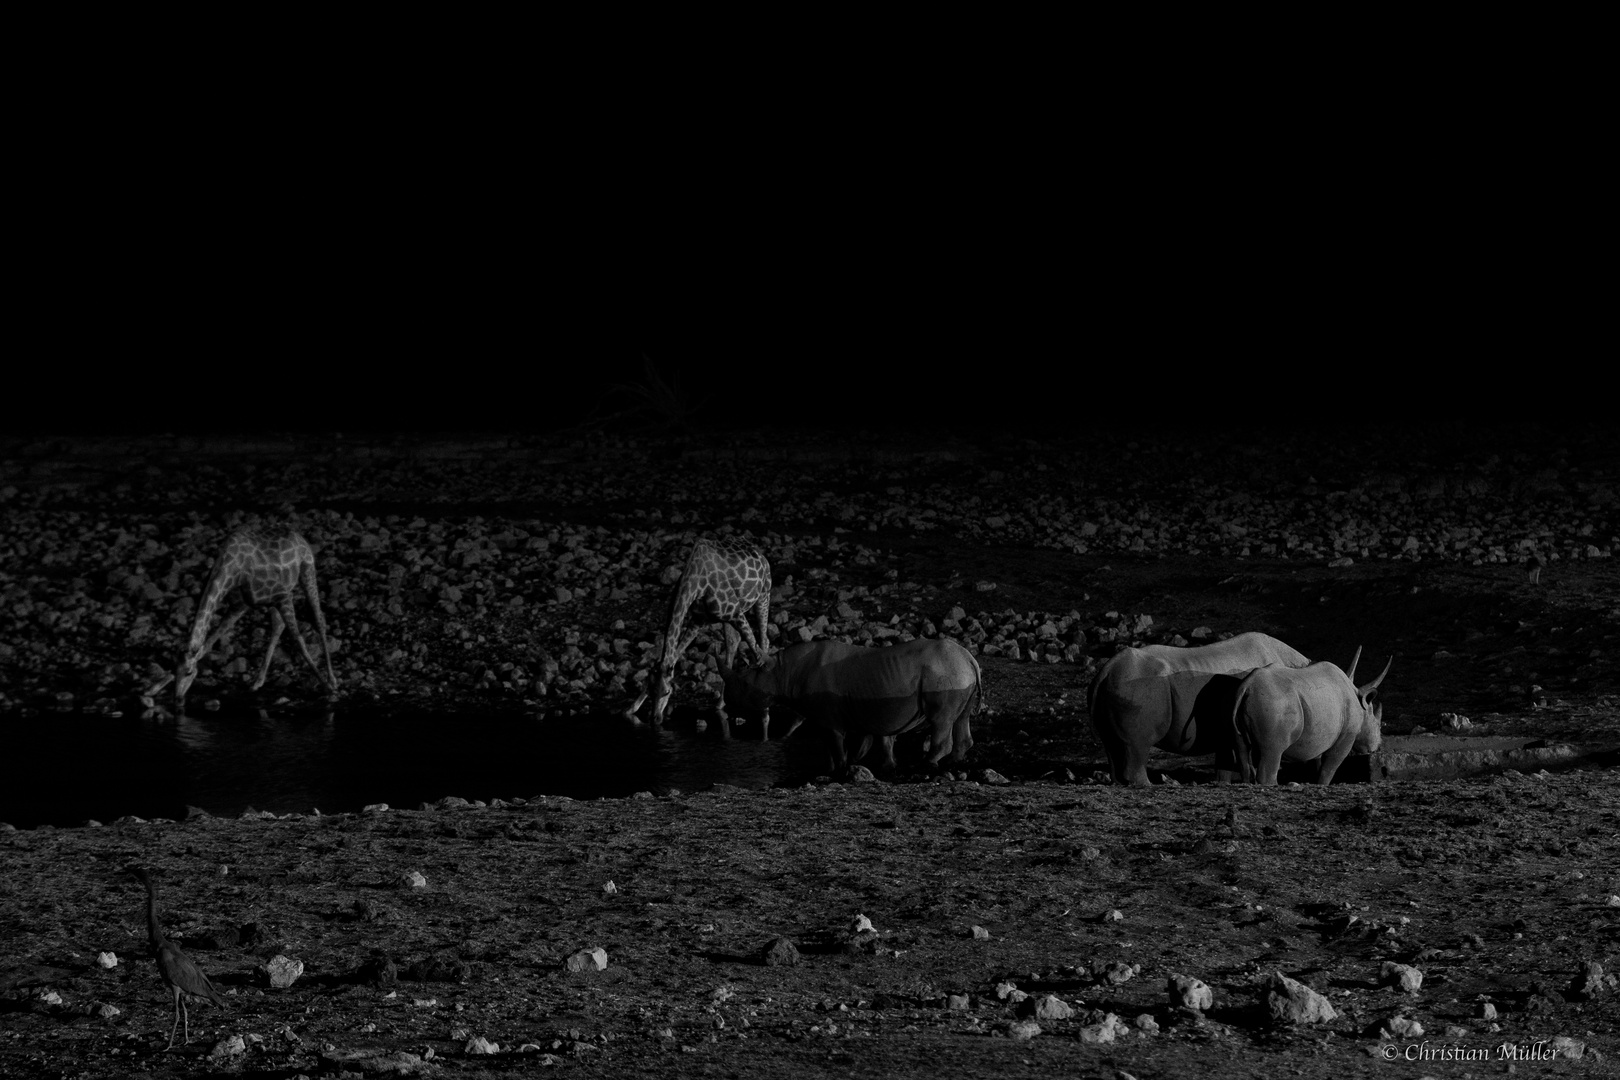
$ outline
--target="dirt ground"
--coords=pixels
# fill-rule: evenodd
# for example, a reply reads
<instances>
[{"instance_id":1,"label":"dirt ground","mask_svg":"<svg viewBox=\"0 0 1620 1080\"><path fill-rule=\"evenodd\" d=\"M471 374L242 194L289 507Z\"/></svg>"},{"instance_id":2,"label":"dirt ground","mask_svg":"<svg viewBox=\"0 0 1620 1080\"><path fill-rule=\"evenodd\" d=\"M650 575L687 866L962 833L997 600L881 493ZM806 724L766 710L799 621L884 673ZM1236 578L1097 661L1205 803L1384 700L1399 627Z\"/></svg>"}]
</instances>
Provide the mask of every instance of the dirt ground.
<instances>
[{"instance_id":1,"label":"dirt ground","mask_svg":"<svg viewBox=\"0 0 1620 1080\"><path fill-rule=\"evenodd\" d=\"M192 818L0 832L0 1075L11 1076L374 1075L835 1076L1029 1075L1164 1077L1606 1075L1620 1052L1614 973L1620 936L1620 735L1614 437L1592 432L1542 451L1527 433L1342 448L1309 460L1285 434L1279 447L1040 445L991 440L936 449L828 442L532 445L459 442L423 448L12 445L3 452L4 723L47 722L53 706L140 713L142 681L171 661L185 622L173 605L196 592L228 523L290 510L317 542L343 686L336 708L513 706L547 715L620 705L644 679L668 588L665 576L695 531L736 527L772 544L784 638L805 626L857 640L950 627L980 650L988 705L965 770L923 777L910 739L894 781L729 788L578 802L531 791L354 814ZM1189 640L1198 629L1271 632L1315 658L1392 655L1385 732L1437 731L1455 713L1494 733L1574 741L1594 751L1579 768L1552 774L1265 789L1207 784L1208 762L1158 756L1151 791L1097 783L1105 762L1085 716L1083 686L1119 642ZM190 1043L165 1053L172 1006L145 947L144 896L127 866L157 870L162 925L214 979L228 1006L194 1005ZM1324 994L1335 1018L1313 1023L1273 1022L1264 1006L1278 972ZM196 696L235 705L257 632L208 661ZM266 693L294 708L320 706L312 680L284 657ZM706 711L703 642L683 667L675 723ZM1177 1008L1166 988L1176 974L1208 984L1207 1008ZM292 986L273 989L260 969L278 955L304 965ZM606 968L568 971L570 956L605 949ZM1415 966L1422 985L1402 990L1386 963ZM1185 514L1184 476L1210 498Z\"/></svg>"}]
</instances>

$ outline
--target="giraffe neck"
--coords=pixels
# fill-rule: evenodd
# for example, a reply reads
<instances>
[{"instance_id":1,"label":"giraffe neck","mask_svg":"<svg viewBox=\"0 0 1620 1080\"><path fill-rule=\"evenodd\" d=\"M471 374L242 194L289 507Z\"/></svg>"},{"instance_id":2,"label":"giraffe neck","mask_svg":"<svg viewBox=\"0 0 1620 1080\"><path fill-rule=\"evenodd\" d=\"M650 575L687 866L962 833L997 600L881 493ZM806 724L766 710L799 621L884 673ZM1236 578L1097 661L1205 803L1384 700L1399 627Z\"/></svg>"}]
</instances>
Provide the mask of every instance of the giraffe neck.
<instances>
[{"instance_id":1,"label":"giraffe neck","mask_svg":"<svg viewBox=\"0 0 1620 1080\"><path fill-rule=\"evenodd\" d=\"M670 615L663 641L659 662L658 672L666 688L672 680L675 666L678 657L679 639L690 598L687 594L687 584L684 578L672 602Z\"/></svg>"},{"instance_id":2,"label":"giraffe neck","mask_svg":"<svg viewBox=\"0 0 1620 1080\"><path fill-rule=\"evenodd\" d=\"M235 576L227 570L223 561L214 570L194 620L188 644L188 655L195 657L201 651L205 641L209 623Z\"/></svg>"}]
</instances>

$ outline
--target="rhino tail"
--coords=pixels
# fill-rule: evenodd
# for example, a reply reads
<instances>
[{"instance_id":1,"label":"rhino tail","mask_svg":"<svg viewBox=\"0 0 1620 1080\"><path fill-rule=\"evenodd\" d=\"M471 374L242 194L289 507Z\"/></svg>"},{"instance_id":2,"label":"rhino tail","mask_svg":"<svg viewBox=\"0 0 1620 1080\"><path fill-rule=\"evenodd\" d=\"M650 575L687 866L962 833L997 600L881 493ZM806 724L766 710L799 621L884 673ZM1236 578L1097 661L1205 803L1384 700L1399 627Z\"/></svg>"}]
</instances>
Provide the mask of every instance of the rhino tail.
<instances>
[{"instance_id":1,"label":"rhino tail","mask_svg":"<svg viewBox=\"0 0 1620 1080\"><path fill-rule=\"evenodd\" d=\"M1239 721L1242 714L1249 689L1248 684L1251 673L1244 676L1234 695L1233 709L1230 724L1230 734L1239 772L1244 783L1254 783L1258 776L1258 764L1254 748L1249 738L1246 726Z\"/></svg>"}]
</instances>

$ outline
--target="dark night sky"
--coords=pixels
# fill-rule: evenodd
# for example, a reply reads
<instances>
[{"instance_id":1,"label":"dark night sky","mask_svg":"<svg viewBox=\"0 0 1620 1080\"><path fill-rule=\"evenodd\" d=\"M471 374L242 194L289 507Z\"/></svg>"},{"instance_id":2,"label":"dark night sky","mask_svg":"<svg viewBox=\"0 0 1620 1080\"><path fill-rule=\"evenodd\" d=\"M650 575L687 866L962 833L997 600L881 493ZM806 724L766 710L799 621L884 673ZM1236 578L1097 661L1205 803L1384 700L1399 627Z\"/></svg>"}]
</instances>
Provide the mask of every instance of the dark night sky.
<instances>
[{"instance_id":1,"label":"dark night sky","mask_svg":"<svg viewBox=\"0 0 1620 1080\"><path fill-rule=\"evenodd\" d=\"M1600 306L1593 278L1565 255L1587 202L1578 187L1549 203L1501 172L1476 172L1467 133L1444 143L1419 124L1399 146L1353 133L1290 142L1248 159L1219 123L1191 142L1158 145L1100 130L1083 109L1071 129L962 114L952 143L878 123L816 143L772 124L707 130L653 116L641 130L560 132L551 113L522 130L442 119L433 130L333 120L308 130L266 118L163 131L102 117L104 140L63 156L40 155L22 238L0 432L550 429L586 420L613 383L638 378L644 354L710 404L698 417L709 425L815 425L1052 431L1099 424L1143 427L1598 415L1608 408L1592 380L1593 363L1612 364L1612 343L1586 332Z\"/></svg>"}]
</instances>

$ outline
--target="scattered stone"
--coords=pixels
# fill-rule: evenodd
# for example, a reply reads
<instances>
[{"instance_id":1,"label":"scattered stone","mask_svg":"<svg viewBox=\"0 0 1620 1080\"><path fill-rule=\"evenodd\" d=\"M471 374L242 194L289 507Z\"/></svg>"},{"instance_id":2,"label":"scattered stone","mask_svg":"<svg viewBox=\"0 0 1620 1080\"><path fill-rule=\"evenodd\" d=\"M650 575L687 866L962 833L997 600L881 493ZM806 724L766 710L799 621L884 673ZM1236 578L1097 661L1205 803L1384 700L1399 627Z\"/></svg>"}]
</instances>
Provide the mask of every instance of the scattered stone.
<instances>
[{"instance_id":1,"label":"scattered stone","mask_svg":"<svg viewBox=\"0 0 1620 1080\"><path fill-rule=\"evenodd\" d=\"M1025 1017L1031 1017L1040 1021L1066 1020L1072 1017L1074 1008L1054 995L1049 994L1038 997L1030 997L1019 1003L1018 1014Z\"/></svg>"},{"instance_id":2,"label":"scattered stone","mask_svg":"<svg viewBox=\"0 0 1620 1080\"><path fill-rule=\"evenodd\" d=\"M1385 985L1398 986L1404 993L1416 993L1420 990L1423 979L1423 973L1412 966L1386 961L1380 968L1380 984Z\"/></svg>"},{"instance_id":3,"label":"scattered stone","mask_svg":"<svg viewBox=\"0 0 1620 1080\"><path fill-rule=\"evenodd\" d=\"M866 932L875 932L875 929L868 917L863 914L857 914L853 919L850 928L850 934L860 934Z\"/></svg>"},{"instance_id":4,"label":"scattered stone","mask_svg":"<svg viewBox=\"0 0 1620 1080\"><path fill-rule=\"evenodd\" d=\"M101 1003L96 1008L96 1015L101 1018L106 1019L111 1019L121 1015L121 1010L115 1006L108 1003Z\"/></svg>"},{"instance_id":5,"label":"scattered stone","mask_svg":"<svg viewBox=\"0 0 1620 1080\"><path fill-rule=\"evenodd\" d=\"M1167 991L1171 1007L1182 1007L1200 1011L1210 1009L1213 1003L1213 996L1211 988L1195 977L1171 973L1167 981Z\"/></svg>"},{"instance_id":6,"label":"scattered stone","mask_svg":"<svg viewBox=\"0 0 1620 1080\"><path fill-rule=\"evenodd\" d=\"M956 995L949 995L946 1000L946 1008L953 1011L967 1011L970 1007L970 999L968 995L964 994L958 994Z\"/></svg>"},{"instance_id":7,"label":"scattered stone","mask_svg":"<svg viewBox=\"0 0 1620 1080\"><path fill-rule=\"evenodd\" d=\"M1007 1029L1007 1036L1017 1041L1026 1041L1034 1038L1042 1033L1041 1025L1031 1020L1012 1022Z\"/></svg>"},{"instance_id":8,"label":"scattered stone","mask_svg":"<svg viewBox=\"0 0 1620 1080\"><path fill-rule=\"evenodd\" d=\"M1011 781L1001 774L992 769L984 769L981 780L984 783L995 785L1000 785L1009 784Z\"/></svg>"},{"instance_id":9,"label":"scattered stone","mask_svg":"<svg viewBox=\"0 0 1620 1080\"><path fill-rule=\"evenodd\" d=\"M1015 984L1009 981L1004 981L996 985L994 992L998 1000L1014 1003L1019 1003L1025 1000L1029 995L1017 988Z\"/></svg>"},{"instance_id":10,"label":"scattered stone","mask_svg":"<svg viewBox=\"0 0 1620 1080\"><path fill-rule=\"evenodd\" d=\"M1090 1045L1099 1045L1113 1042L1116 1038L1129 1033L1130 1029L1117 1015L1108 1012L1100 1022L1082 1027L1078 1031L1081 1042Z\"/></svg>"},{"instance_id":11,"label":"scattered stone","mask_svg":"<svg viewBox=\"0 0 1620 1080\"><path fill-rule=\"evenodd\" d=\"M872 783L877 781L877 777L866 766L856 765L851 770L849 776L850 782L857 783Z\"/></svg>"},{"instance_id":12,"label":"scattered stone","mask_svg":"<svg viewBox=\"0 0 1620 1080\"><path fill-rule=\"evenodd\" d=\"M1493 1021L1497 1019L1498 1015L1497 1010L1493 1003L1489 1002L1482 1002L1478 1010L1480 1019L1488 1021Z\"/></svg>"},{"instance_id":13,"label":"scattered stone","mask_svg":"<svg viewBox=\"0 0 1620 1080\"><path fill-rule=\"evenodd\" d=\"M1391 1036L1406 1039L1420 1038L1426 1031L1420 1022L1401 1016L1394 1016L1386 1023L1385 1028Z\"/></svg>"},{"instance_id":14,"label":"scattered stone","mask_svg":"<svg viewBox=\"0 0 1620 1080\"><path fill-rule=\"evenodd\" d=\"M272 988L283 989L291 986L302 975L304 968L302 961L282 955L277 955L258 968L257 975L267 985Z\"/></svg>"},{"instance_id":15,"label":"scattered stone","mask_svg":"<svg viewBox=\"0 0 1620 1080\"><path fill-rule=\"evenodd\" d=\"M1576 1000L1591 1000L1608 989L1601 964L1591 961L1584 963L1582 971L1574 977L1567 992L1568 996Z\"/></svg>"},{"instance_id":16,"label":"scattered stone","mask_svg":"<svg viewBox=\"0 0 1620 1080\"><path fill-rule=\"evenodd\" d=\"M991 936L990 932L985 928L979 925L975 925L971 927L970 933L971 937L977 940L989 940Z\"/></svg>"},{"instance_id":17,"label":"scattered stone","mask_svg":"<svg viewBox=\"0 0 1620 1080\"><path fill-rule=\"evenodd\" d=\"M1278 972L1263 986L1262 1004L1272 1020L1278 1023L1314 1023L1331 1021L1338 1016L1327 999L1309 987Z\"/></svg>"},{"instance_id":18,"label":"scattered stone","mask_svg":"<svg viewBox=\"0 0 1620 1080\"><path fill-rule=\"evenodd\" d=\"M388 812L390 809L389 804L382 802L377 803L368 804L362 808L362 814L378 814Z\"/></svg>"},{"instance_id":19,"label":"scattered stone","mask_svg":"<svg viewBox=\"0 0 1620 1080\"><path fill-rule=\"evenodd\" d=\"M211 1060L221 1061L247 1052L247 1047L244 1039L239 1035L232 1035L218 1041L210 1050L208 1056Z\"/></svg>"},{"instance_id":20,"label":"scattered stone","mask_svg":"<svg viewBox=\"0 0 1620 1080\"><path fill-rule=\"evenodd\" d=\"M480 1036L474 1036L468 1040L464 1047L464 1053L471 1055L491 1055L499 1053L500 1049L499 1044L486 1039Z\"/></svg>"},{"instance_id":21,"label":"scattered stone","mask_svg":"<svg viewBox=\"0 0 1620 1080\"><path fill-rule=\"evenodd\" d=\"M760 962L767 966L794 966L800 962L801 956L795 944L787 937L777 937L768 942L759 952Z\"/></svg>"},{"instance_id":22,"label":"scattered stone","mask_svg":"<svg viewBox=\"0 0 1620 1080\"><path fill-rule=\"evenodd\" d=\"M404 887L414 889L425 889L427 886L427 879L419 872L413 870L401 876L399 880L399 884Z\"/></svg>"},{"instance_id":23,"label":"scattered stone","mask_svg":"<svg viewBox=\"0 0 1620 1080\"><path fill-rule=\"evenodd\" d=\"M389 986L396 982L398 976L397 967L393 960L385 954L378 954L370 958L357 969L354 976L355 981L364 985Z\"/></svg>"},{"instance_id":24,"label":"scattered stone","mask_svg":"<svg viewBox=\"0 0 1620 1080\"><path fill-rule=\"evenodd\" d=\"M117 966L119 961L115 953L108 951L99 952L96 959L98 966L104 969L111 969Z\"/></svg>"},{"instance_id":25,"label":"scattered stone","mask_svg":"<svg viewBox=\"0 0 1620 1080\"><path fill-rule=\"evenodd\" d=\"M607 895L612 895L617 893L618 889L614 881L610 880L602 886L602 892Z\"/></svg>"},{"instance_id":26,"label":"scattered stone","mask_svg":"<svg viewBox=\"0 0 1620 1080\"><path fill-rule=\"evenodd\" d=\"M434 1056L431 1047L424 1056L401 1051L384 1052L373 1049L340 1049L333 1047L323 1051L320 1056L324 1072L349 1076L360 1075L407 1076L423 1073L425 1060Z\"/></svg>"},{"instance_id":27,"label":"scattered stone","mask_svg":"<svg viewBox=\"0 0 1620 1080\"><path fill-rule=\"evenodd\" d=\"M1111 986L1120 985L1134 977L1140 970L1140 965L1130 965L1120 961L1106 961L1095 960L1091 962L1090 973L1093 981Z\"/></svg>"},{"instance_id":28,"label":"scattered stone","mask_svg":"<svg viewBox=\"0 0 1620 1080\"><path fill-rule=\"evenodd\" d=\"M571 972L600 971L605 969L608 964L608 953L599 946L587 949L581 949L567 958L564 963L565 969Z\"/></svg>"},{"instance_id":29,"label":"scattered stone","mask_svg":"<svg viewBox=\"0 0 1620 1080\"><path fill-rule=\"evenodd\" d=\"M1151 1014L1144 1013L1139 1015L1134 1019L1134 1024L1143 1034L1150 1035L1159 1033L1159 1027L1155 1019Z\"/></svg>"},{"instance_id":30,"label":"scattered stone","mask_svg":"<svg viewBox=\"0 0 1620 1080\"><path fill-rule=\"evenodd\" d=\"M1554 1036L1551 1042L1551 1047L1558 1057L1574 1061L1582 1060L1587 1047L1584 1042L1566 1035Z\"/></svg>"},{"instance_id":31,"label":"scattered stone","mask_svg":"<svg viewBox=\"0 0 1620 1080\"><path fill-rule=\"evenodd\" d=\"M1124 918L1123 912L1117 909L1112 909L1100 915L1099 920L1104 923L1122 922Z\"/></svg>"}]
</instances>

